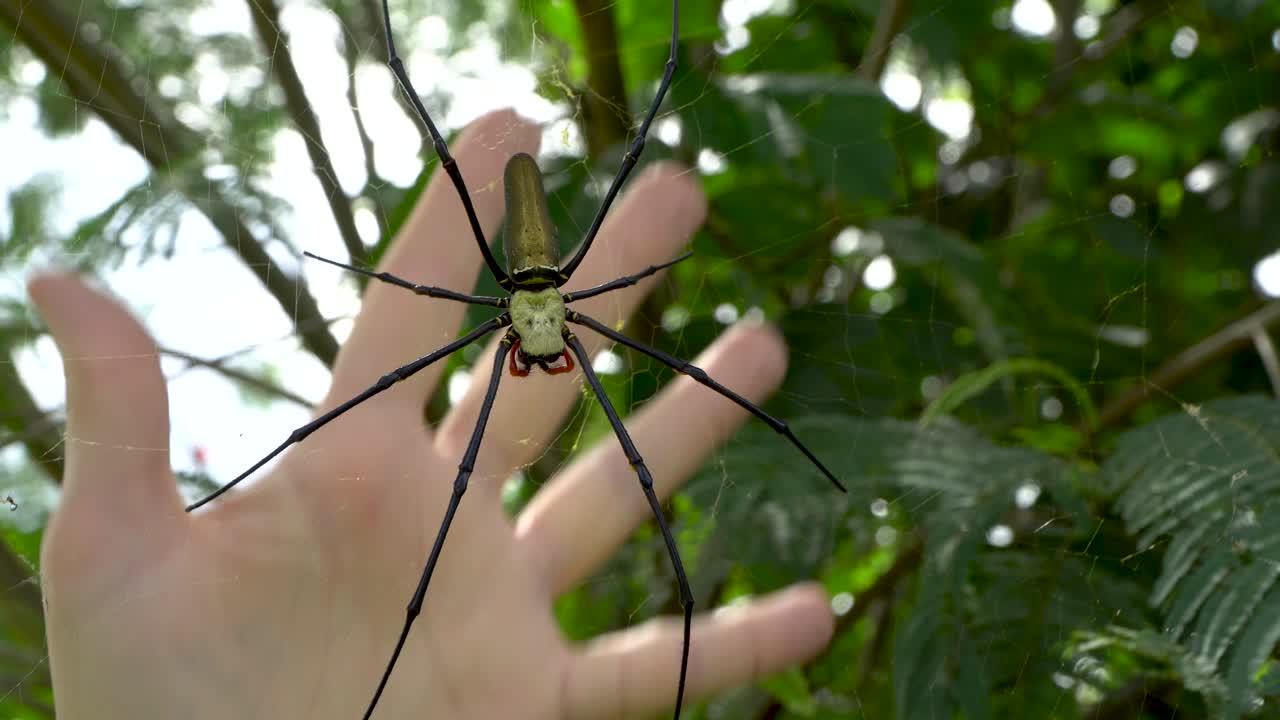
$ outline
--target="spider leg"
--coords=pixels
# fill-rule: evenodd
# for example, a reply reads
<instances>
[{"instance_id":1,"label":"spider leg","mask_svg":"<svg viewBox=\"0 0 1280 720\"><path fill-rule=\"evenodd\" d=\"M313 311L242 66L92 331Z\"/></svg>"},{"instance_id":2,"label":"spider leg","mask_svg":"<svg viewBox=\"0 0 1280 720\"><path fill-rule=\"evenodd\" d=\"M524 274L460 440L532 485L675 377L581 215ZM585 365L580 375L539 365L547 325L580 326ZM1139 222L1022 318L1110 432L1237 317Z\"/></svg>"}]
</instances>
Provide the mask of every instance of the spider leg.
<instances>
[{"instance_id":1,"label":"spider leg","mask_svg":"<svg viewBox=\"0 0 1280 720\"><path fill-rule=\"evenodd\" d=\"M565 340L577 358L585 376L607 417L619 441L628 460L639 477L640 483L663 537L677 577L684 614L683 643L678 689L673 718L679 720L686 682L694 601L685 571L673 537L664 518L659 501L654 491L652 476L593 370L585 349L575 335L566 329Z\"/></svg>"},{"instance_id":2,"label":"spider leg","mask_svg":"<svg viewBox=\"0 0 1280 720\"><path fill-rule=\"evenodd\" d=\"M572 257L560 270L561 279L557 286L562 286L572 275L587 253L604 220L606 214L625 180L637 162L645 146L647 134L672 80L677 64L678 22L678 0L673 0L672 29L669 56L658 90L631 146L624 157L622 164L609 189L581 245Z\"/></svg>"},{"instance_id":3,"label":"spider leg","mask_svg":"<svg viewBox=\"0 0 1280 720\"><path fill-rule=\"evenodd\" d=\"M408 281L386 272L376 272L322 257L304 250L304 255L313 259L410 290L416 294L430 297L447 299L472 304L486 305L503 308L508 306L509 302L508 298L469 295L438 287L421 285Z\"/></svg>"},{"instance_id":4,"label":"spider leg","mask_svg":"<svg viewBox=\"0 0 1280 720\"><path fill-rule=\"evenodd\" d=\"M513 289L512 281L494 256L486 240L461 173L444 140L422 103L395 48L387 0L382 1L388 53L388 65L395 75L403 92L412 105L416 113L425 126L432 139L434 149L451 180L462 202L472 230L486 264L500 286L507 290Z\"/></svg>"},{"instance_id":5,"label":"spider leg","mask_svg":"<svg viewBox=\"0 0 1280 720\"><path fill-rule=\"evenodd\" d=\"M565 313L568 321L588 327L606 337L658 360L679 372L688 376L732 401L762 420L778 433L784 436L818 468L836 488L843 492L847 490L809 448L800 441L785 422L768 414L764 410L711 378L701 368L630 338L583 314L570 310Z\"/></svg>"},{"instance_id":6,"label":"spider leg","mask_svg":"<svg viewBox=\"0 0 1280 720\"><path fill-rule=\"evenodd\" d=\"M651 266L637 273L619 278L588 289L562 294L563 300L566 304L605 293L613 290L631 286L663 269L670 267L682 261L691 257L693 253L689 251L667 262Z\"/></svg>"},{"instance_id":7,"label":"spider leg","mask_svg":"<svg viewBox=\"0 0 1280 720\"><path fill-rule=\"evenodd\" d=\"M496 353L489 383L473 433L459 465L451 496L435 540L427 560L417 587L407 607L406 619L391 657L363 718L369 720L382 694L402 651L411 627L421 611L429 584L454 516L467 487L502 375L503 363L515 339L510 331L500 342Z\"/></svg>"},{"instance_id":8,"label":"spider leg","mask_svg":"<svg viewBox=\"0 0 1280 720\"><path fill-rule=\"evenodd\" d=\"M356 396L293 431L285 441L238 476L209 495L187 506L186 511L190 512L204 505L232 488L291 445L302 441L315 431L354 407L389 388L396 383L408 378L438 360L510 323L510 316L505 313L479 326L465 336L446 345L438 350L400 367L382 376L371 386Z\"/></svg>"}]
</instances>

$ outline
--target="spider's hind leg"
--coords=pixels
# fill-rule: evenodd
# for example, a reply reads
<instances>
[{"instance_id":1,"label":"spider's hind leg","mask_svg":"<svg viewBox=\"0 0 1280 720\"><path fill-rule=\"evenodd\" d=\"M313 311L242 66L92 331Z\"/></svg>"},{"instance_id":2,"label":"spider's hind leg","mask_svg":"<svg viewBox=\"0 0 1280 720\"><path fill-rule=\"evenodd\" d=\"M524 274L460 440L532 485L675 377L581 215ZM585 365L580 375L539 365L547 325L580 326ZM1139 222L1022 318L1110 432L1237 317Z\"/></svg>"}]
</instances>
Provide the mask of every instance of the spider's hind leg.
<instances>
[{"instance_id":1,"label":"spider's hind leg","mask_svg":"<svg viewBox=\"0 0 1280 720\"><path fill-rule=\"evenodd\" d=\"M623 449L625 455L637 474L640 484L657 523L667 549L677 578L684 615L682 652L678 688L673 718L679 720L684 697L690 647L691 625L694 604L694 600L685 570L674 539L663 514L660 502L655 493L653 480L650 472L592 368L585 349L575 335L566 329L564 335L566 343L578 360L586 379L610 423Z\"/></svg>"},{"instance_id":2,"label":"spider's hind leg","mask_svg":"<svg viewBox=\"0 0 1280 720\"><path fill-rule=\"evenodd\" d=\"M388 663L363 717L368 720L372 715L394 670L405 645L412 625L421 612L432 576L457 509L466 490L474 468L481 442L498 389L503 362L515 341L515 333L508 332L499 343L494 359L488 386L472 435L458 468L450 499L416 589L407 607L404 624Z\"/></svg>"}]
</instances>

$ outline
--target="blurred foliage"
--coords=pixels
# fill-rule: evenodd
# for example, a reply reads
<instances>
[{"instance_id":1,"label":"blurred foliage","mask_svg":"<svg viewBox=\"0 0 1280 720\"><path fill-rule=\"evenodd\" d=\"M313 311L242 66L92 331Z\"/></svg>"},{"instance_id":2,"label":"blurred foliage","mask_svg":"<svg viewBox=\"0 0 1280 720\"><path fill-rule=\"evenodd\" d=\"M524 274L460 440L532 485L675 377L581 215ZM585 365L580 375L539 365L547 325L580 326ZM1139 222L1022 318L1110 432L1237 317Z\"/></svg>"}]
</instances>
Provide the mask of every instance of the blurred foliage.
<instances>
[{"instance_id":1,"label":"blurred foliage","mask_svg":"<svg viewBox=\"0 0 1280 720\"><path fill-rule=\"evenodd\" d=\"M851 487L837 497L785 442L758 424L741 432L669 506L701 608L819 576L842 611L833 645L816 661L695 707L689 718L1063 718L1274 717L1280 698L1280 519L1279 407L1261 353L1213 347L1214 332L1263 306L1248 275L1280 238L1280 4L1253 0L1054 0L1060 32L1033 38L1012 27L1008 0L797 0L727 33L721 17L742 12L743 2L682 1L679 67L661 118L679 122L679 140L651 138L641 165L666 157L701 166L711 217L691 243L696 256L673 270L627 331L681 357L692 357L724 329L718 317L755 308L781 327L792 349L789 379L771 404ZM0 260L11 272L38 256L70 257L88 274L171 252L178 220L193 208L215 220L231 210L256 242L286 254L306 245L276 225L286 206L264 186L274 135L292 123L270 61L252 35L192 30L201 1L80 3L44 0L67 27L0 15L0 115L22 97L35 103L41 128L54 137L82 133L93 117L178 139L146 179L93 218L58 219L59 179L37 174L8 196L0 223ZM593 70L576 4L563 0L394 2L402 51L413 49L412 22L439 13L452 30L444 54L463 53L478 36L493 36L508 60L536 68L540 91L576 123L605 122L622 129L612 144L547 159L547 185L566 250L580 239L663 70L671 18L664 2L620 0L605 6L619 32L612 54L626 91L604 99L616 118L581 112ZM0 418L7 461L0 469L0 494L22 499L0 517L0 717L52 718L35 567L41 528L56 498L58 410L38 409L13 371L0 384ZM581 639L677 607L673 578L656 532L646 526L590 581L561 599L556 611L568 636ZM953 140L926 121L924 105L904 111L887 99L864 64L884 50L890 75L916 78L927 101L950 100L972 108L972 133ZM584 402L552 449L505 496L514 513L565 458L609 433L600 412ZM403 189L374 175L349 200L374 203L384 233L358 262L375 263L438 163L432 157L415 185ZM372 0L315 0L338 17L348 68L385 59ZM603 378L620 408L644 404L672 375L643 356L624 355L625 372ZM7 358L42 336L28 309L15 302L0 311L0 348ZM236 78L235 89L211 104L189 79L212 66ZM905 8L891 46L873 48L877 15ZM102 71L101 97L74 83L78 66ZM888 257L895 273L891 287L868 286ZM443 109L455 98L441 86L423 101ZM1218 352L1178 355L1202 341ZM460 353L450 370L476 359Z\"/></svg>"}]
</instances>

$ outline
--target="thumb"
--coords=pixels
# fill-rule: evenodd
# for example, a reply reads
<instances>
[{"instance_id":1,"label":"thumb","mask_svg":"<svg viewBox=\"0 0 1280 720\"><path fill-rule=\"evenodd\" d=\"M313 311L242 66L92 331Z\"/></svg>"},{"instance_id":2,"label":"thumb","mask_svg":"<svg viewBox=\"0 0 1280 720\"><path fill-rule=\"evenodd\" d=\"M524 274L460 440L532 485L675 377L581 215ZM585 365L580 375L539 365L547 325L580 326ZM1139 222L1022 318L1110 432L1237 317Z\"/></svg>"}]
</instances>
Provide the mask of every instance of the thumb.
<instances>
[{"instance_id":1,"label":"thumb","mask_svg":"<svg viewBox=\"0 0 1280 720\"><path fill-rule=\"evenodd\" d=\"M117 302L86 286L78 277L68 274L47 274L34 277L27 288L38 310L50 329L62 356L67 388L66 464L60 513L76 515L78 528L104 539L182 512L182 504L170 470L168 397L155 343L137 321Z\"/></svg>"}]
</instances>

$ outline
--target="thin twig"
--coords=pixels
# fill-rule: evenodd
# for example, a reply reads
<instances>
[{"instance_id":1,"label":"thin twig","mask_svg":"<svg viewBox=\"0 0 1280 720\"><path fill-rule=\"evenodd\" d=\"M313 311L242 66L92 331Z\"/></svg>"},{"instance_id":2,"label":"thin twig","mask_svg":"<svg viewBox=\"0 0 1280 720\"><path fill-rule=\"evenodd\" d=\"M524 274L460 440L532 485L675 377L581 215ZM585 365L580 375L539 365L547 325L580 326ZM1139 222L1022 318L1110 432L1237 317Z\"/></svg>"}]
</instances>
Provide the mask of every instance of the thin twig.
<instances>
[{"instance_id":1,"label":"thin twig","mask_svg":"<svg viewBox=\"0 0 1280 720\"><path fill-rule=\"evenodd\" d=\"M857 676L853 684L855 694L866 692L868 684L874 676L876 665L887 644L890 633L892 616L891 611L892 607L887 596L872 600L866 612L871 624L871 636L863 645L858 664Z\"/></svg>"},{"instance_id":2,"label":"thin twig","mask_svg":"<svg viewBox=\"0 0 1280 720\"><path fill-rule=\"evenodd\" d=\"M374 144L366 126L356 90L355 79L359 61L359 55L355 41L347 32L343 34L343 53L347 71L346 98L351 109L364 155L367 180L366 185L377 185L383 182L376 168L374 161Z\"/></svg>"},{"instance_id":3,"label":"thin twig","mask_svg":"<svg viewBox=\"0 0 1280 720\"><path fill-rule=\"evenodd\" d=\"M1179 684L1169 679L1153 677L1143 674L1129 681L1126 685L1107 694L1102 701L1090 708L1085 709L1082 716L1090 720L1121 720L1140 717L1173 718L1181 716L1176 707L1176 701L1172 704L1164 699L1169 696L1175 696L1180 688Z\"/></svg>"},{"instance_id":4,"label":"thin twig","mask_svg":"<svg viewBox=\"0 0 1280 720\"><path fill-rule=\"evenodd\" d=\"M286 109L303 137L313 166L313 171L320 184L348 254L353 262L364 259L365 249L357 230L350 202L337 179L336 172L322 137L318 119L305 92L290 50L280 28L280 12L275 0L249 0L248 4L255 29L265 49L270 55L272 68L284 92Z\"/></svg>"},{"instance_id":5,"label":"thin twig","mask_svg":"<svg viewBox=\"0 0 1280 720\"><path fill-rule=\"evenodd\" d=\"M1099 413L1097 427L1091 429L1083 425L1077 429L1086 434L1119 423L1142 404L1153 390L1167 391L1228 355L1252 344L1255 332L1264 331L1280 319L1280 301L1272 301L1245 317L1230 324L1173 357L1158 368L1138 385L1104 406Z\"/></svg>"},{"instance_id":6,"label":"thin twig","mask_svg":"<svg viewBox=\"0 0 1280 720\"><path fill-rule=\"evenodd\" d=\"M1271 341L1271 334L1260 328L1253 328L1253 348L1258 351L1258 356L1262 361L1262 365L1267 371L1267 379L1271 381L1271 394L1280 397L1280 360L1276 360L1276 348L1275 343Z\"/></svg>"},{"instance_id":7,"label":"thin twig","mask_svg":"<svg viewBox=\"0 0 1280 720\"><path fill-rule=\"evenodd\" d=\"M4 602L0 603L0 624L10 636L10 645L38 648L43 647L45 635L43 617L43 607L38 577L30 565L19 557L5 544L0 541L0 591L4 596ZM38 687L47 687L49 683L48 663L40 663L24 676L23 682ZM5 684L11 688L19 683Z\"/></svg>"},{"instance_id":8,"label":"thin twig","mask_svg":"<svg viewBox=\"0 0 1280 720\"><path fill-rule=\"evenodd\" d=\"M363 33L374 41L367 47L376 57L381 64L385 65L389 62L386 41L382 35L384 31L382 19L382 9L378 0L359 0L362 30ZM398 92L395 88L393 82L393 96L402 97L403 93Z\"/></svg>"},{"instance_id":9,"label":"thin twig","mask_svg":"<svg viewBox=\"0 0 1280 720\"><path fill-rule=\"evenodd\" d=\"M64 429L57 418L57 410L50 412L41 411L27 393L20 380L8 376L4 371L6 367L12 367L12 363L0 365L0 381L4 381L4 393L0 393L0 423L8 427L12 433L0 438L0 450L16 443L22 443L31 459L39 465L55 483L62 478L63 462L61 455L54 452L62 443ZM159 353L182 360L190 365L208 368L234 381L310 409L314 404L305 398L277 384L225 364L231 356L213 359L205 359L172 349L160 348ZM24 406L25 410L15 409L15 405Z\"/></svg>"},{"instance_id":10,"label":"thin twig","mask_svg":"<svg viewBox=\"0 0 1280 720\"><path fill-rule=\"evenodd\" d=\"M922 539L917 538L912 540L899 552L892 565L879 576L868 588L857 595L855 605L844 615L837 620L833 636L838 638L842 634L850 629L873 609L885 604L885 611L879 619L884 620L892 618L892 613L889 609L890 601L901 583L917 569L923 557L924 543ZM768 718L777 717L782 705L775 699L756 716L757 720Z\"/></svg>"},{"instance_id":11,"label":"thin twig","mask_svg":"<svg viewBox=\"0 0 1280 720\"><path fill-rule=\"evenodd\" d=\"M355 122L363 153L366 175L365 187L361 189L361 195L376 194L378 189L386 186L386 182L380 175L376 167L374 156L375 148L372 138L364 121L363 112L356 89L355 78L359 62L358 43L347 31L343 36L343 54L347 69L346 97ZM385 215L379 206L374 213L378 226L378 238L386 238L390 230ZM358 277L358 281L362 286L368 281Z\"/></svg>"},{"instance_id":12,"label":"thin twig","mask_svg":"<svg viewBox=\"0 0 1280 720\"><path fill-rule=\"evenodd\" d=\"M829 28L835 58L846 68L858 69L866 55L866 48L857 47L856 39L861 29L861 16L848 9L828 3L815 3L812 11L823 26Z\"/></svg>"},{"instance_id":13,"label":"thin twig","mask_svg":"<svg viewBox=\"0 0 1280 720\"><path fill-rule=\"evenodd\" d=\"M1272 389L1273 394L1280 398L1280 359L1278 359L1275 346L1267 332L1261 328L1255 327L1251 334L1255 348L1265 367Z\"/></svg>"},{"instance_id":14,"label":"thin twig","mask_svg":"<svg viewBox=\"0 0 1280 720\"><path fill-rule=\"evenodd\" d=\"M1052 92L1056 92L1059 86L1068 82L1076 60L1081 57L1081 44L1074 31L1074 21L1079 15L1081 0L1054 0L1052 5L1058 20L1054 51L1054 64L1053 73L1048 81Z\"/></svg>"},{"instance_id":15,"label":"thin twig","mask_svg":"<svg viewBox=\"0 0 1280 720\"><path fill-rule=\"evenodd\" d=\"M339 346L320 315L315 299L300 281L280 268L242 219L244 212L209 183L198 163L205 141L199 134L178 121L158 93L139 95L123 64L110 47L79 34L76 23L67 17L53 0L20 3L0 2L0 20L62 81L74 100L90 109L149 163L158 177L173 183L192 205L208 218L225 243L260 281L293 322L305 348L327 365L332 365Z\"/></svg>"},{"instance_id":16,"label":"thin twig","mask_svg":"<svg viewBox=\"0 0 1280 720\"><path fill-rule=\"evenodd\" d=\"M182 360L192 366L204 367L212 370L242 384L292 402L306 408L311 408L313 403L282 386L265 379L223 364L223 361L217 359L211 360L202 358L180 351L169 348L159 348L160 353Z\"/></svg>"},{"instance_id":17,"label":"thin twig","mask_svg":"<svg viewBox=\"0 0 1280 720\"><path fill-rule=\"evenodd\" d=\"M704 224L704 229L726 256L743 265L752 275L758 275L765 272L766 268L759 262L755 256L749 253L737 242L732 233L733 225L719 209L716 205L712 204L709 208L706 220Z\"/></svg>"},{"instance_id":18,"label":"thin twig","mask_svg":"<svg viewBox=\"0 0 1280 720\"><path fill-rule=\"evenodd\" d=\"M896 591L901 582L915 571L923 558L924 542L918 539L912 541L899 552L892 565L884 572L866 589L857 595L854 607L837 621L835 633L837 635L853 627L872 607L877 601L888 600Z\"/></svg>"},{"instance_id":19,"label":"thin twig","mask_svg":"<svg viewBox=\"0 0 1280 720\"><path fill-rule=\"evenodd\" d=\"M385 67L389 61L387 44L380 0L358 0L359 10L359 37L369 38L372 42L358 44L358 54L371 53L379 63ZM401 109L407 118L414 117L415 111L406 95L400 91L397 83L393 81L390 85L390 97ZM419 148L430 147L431 141L429 133L421 123L415 121L410 123L419 136ZM354 38L354 34L348 31L347 35Z\"/></svg>"}]
</instances>

